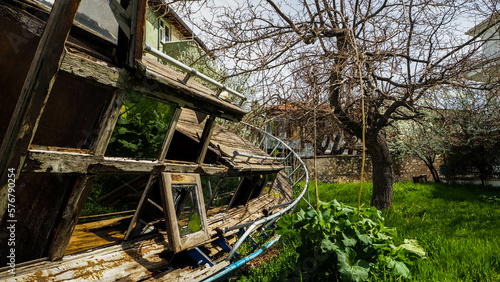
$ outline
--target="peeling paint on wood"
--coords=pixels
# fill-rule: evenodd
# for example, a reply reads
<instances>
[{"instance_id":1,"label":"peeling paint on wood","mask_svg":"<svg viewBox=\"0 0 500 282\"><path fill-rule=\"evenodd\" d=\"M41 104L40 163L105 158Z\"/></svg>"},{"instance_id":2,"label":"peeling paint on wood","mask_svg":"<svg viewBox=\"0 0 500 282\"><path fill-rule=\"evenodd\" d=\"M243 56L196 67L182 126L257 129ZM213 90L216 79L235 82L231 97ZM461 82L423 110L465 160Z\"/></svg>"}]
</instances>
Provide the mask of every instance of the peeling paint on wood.
<instances>
[{"instance_id":1,"label":"peeling paint on wood","mask_svg":"<svg viewBox=\"0 0 500 282\"><path fill-rule=\"evenodd\" d=\"M27 164L22 172L37 173L53 173L86 174L94 174L99 172L116 173L149 173L156 167L165 166L164 171L168 172L189 173L200 173L203 175L221 175L228 169L222 166L204 165L200 165L192 163L187 163L164 161L137 160L124 158L96 156L73 152L61 152L56 149L56 151L30 150L27 159Z\"/></svg>"}]
</instances>

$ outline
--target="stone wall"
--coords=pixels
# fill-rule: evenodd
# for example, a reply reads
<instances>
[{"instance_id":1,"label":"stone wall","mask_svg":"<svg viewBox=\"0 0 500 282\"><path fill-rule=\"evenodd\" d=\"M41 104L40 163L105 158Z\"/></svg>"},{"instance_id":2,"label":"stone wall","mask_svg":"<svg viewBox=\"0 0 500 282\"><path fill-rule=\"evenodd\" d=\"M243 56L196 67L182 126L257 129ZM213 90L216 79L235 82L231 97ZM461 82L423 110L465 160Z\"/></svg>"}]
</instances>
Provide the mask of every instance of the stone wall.
<instances>
[{"instance_id":1,"label":"stone wall","mask_svg":"<svg viewBox=\"0 0 500 282\"><path fill-rule=\"evenodd\" d=\"M335 183L358 182L360 181L362 155L339 155L337 156L319 156L317 160L318 180L327 183ZM393 157L393 163L394 181L399 182L408 180L412 181L412 177L426 174L429 181L434 181L429 170L422 160L414 158L407 158L403 160ZM367 156L365 167L364 181L372 181L372 165L370 157ZM303 158L304 161L309 171L311 180L314 179L314 158ZM438 169L439 162L435 163L436 169Z\"/></svg>"}]
</instances>

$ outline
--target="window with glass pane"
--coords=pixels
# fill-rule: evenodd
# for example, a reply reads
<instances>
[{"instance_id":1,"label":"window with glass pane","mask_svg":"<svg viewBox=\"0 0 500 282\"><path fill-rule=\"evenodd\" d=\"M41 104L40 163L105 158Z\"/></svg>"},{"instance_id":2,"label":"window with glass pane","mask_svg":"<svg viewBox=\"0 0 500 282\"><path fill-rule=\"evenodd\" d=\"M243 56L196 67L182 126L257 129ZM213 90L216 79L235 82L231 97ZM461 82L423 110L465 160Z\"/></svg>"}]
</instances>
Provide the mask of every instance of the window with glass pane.
<instances>
[{"instance_id":1,"label":"window with glass pane","mask_svg":"<svg viewBox=\"0 0 500 282\"><path fill-rule=\"evenodd\" d=\"M175 205L177 221L179 230L179 235L182 237L202 230L202 225L200 213L198 208L199 206L197 202L198 200L196 192L196 185L172 185L172 191Z\"/></svg>"},{"instance_id":2,"label":"window with glass pane","mask_svg":"<svg viewBox=\"0 0 500 282\"><path fill-rule=\"evenodd\" d=\"M160 25L160 39L162 43L166 43L166 42L170 41L170 31L167 25L164 21L160 19L159 21Z\"/></svg>"},{"instance_id":3,"label":"window with glass pane","mask_svg":"<svg viewBox=\"0 0 500 282\"><path fill-rule=\"evenodd\" d=\"M118 32L118 23L116 20L110 7L109 1L95 0L85 0L80 3L78 11L75 18L75 21L102 37L113 43L117 44ZM54 0L34 0L50 8L53 6Z\"/></svg>"}]
</instances>

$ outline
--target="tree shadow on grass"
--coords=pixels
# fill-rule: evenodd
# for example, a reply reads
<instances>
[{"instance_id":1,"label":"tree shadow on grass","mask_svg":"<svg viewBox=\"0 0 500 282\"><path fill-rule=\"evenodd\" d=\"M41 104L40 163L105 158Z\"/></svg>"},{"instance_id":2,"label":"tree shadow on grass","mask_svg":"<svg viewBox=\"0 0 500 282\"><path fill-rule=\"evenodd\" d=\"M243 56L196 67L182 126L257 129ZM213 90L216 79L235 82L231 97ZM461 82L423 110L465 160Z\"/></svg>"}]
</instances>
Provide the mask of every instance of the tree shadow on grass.
<instances>
[{"instance_id":1,"label":"tree shadow on grass","mask_svg":"<svg viewBox=\"0 0 500 282\"><path fill-rule=\"evenodd\" d=\"M420 185L427 186L431 193L434 198L440 198L448 201L459 202L474 202L483 201L480 196L482 195L491 196L500 196L500 188L496 187L471 184L442 183L424 183Z\"/></svg>"}]
</instances>

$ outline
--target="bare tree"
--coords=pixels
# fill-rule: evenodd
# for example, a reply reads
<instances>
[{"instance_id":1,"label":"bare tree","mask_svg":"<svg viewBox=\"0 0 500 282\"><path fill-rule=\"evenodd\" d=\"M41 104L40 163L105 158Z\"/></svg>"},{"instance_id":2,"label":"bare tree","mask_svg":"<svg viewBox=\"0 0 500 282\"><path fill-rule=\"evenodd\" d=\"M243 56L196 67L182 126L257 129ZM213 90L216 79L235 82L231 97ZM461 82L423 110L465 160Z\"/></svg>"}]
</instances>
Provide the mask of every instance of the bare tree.
<instances>
[{"instance_id":1,"label":"bare tree","mask_svg":"<svg viewBox=\"0 0 500 282\"><path fill-rule=\"evenodd\" d=\"M336 123L348 132L358 137L362 137L361 97L365 100L366 123L366 145L373 164L373 194L371 204L378 208L389 208L392 203L392 187L393 181L392 162L383 129L394 121L414 119L420 117L419 106L429 99L434 90L442 86L481 87L486 85L471 85L466 75L471 71L487 64L487 59L478 55L484 40L482 31L469 38L463 37L468 28L462 28L460 24L463 19L475 19L479 21L496 12L498 4L497 0L372 0L305 0L299 1L251 0L232 6L221 6L211 0L207 0L208 11L202 19L198 18L193 21L206 34L205 41L212 45L215 56L231 60L233 75L253 73L254 86L266 101L304 101L304 93L315 90L330 106ZM495 26L498 22L491 22L489 26Z\"/></svg>"}]
</instances>

